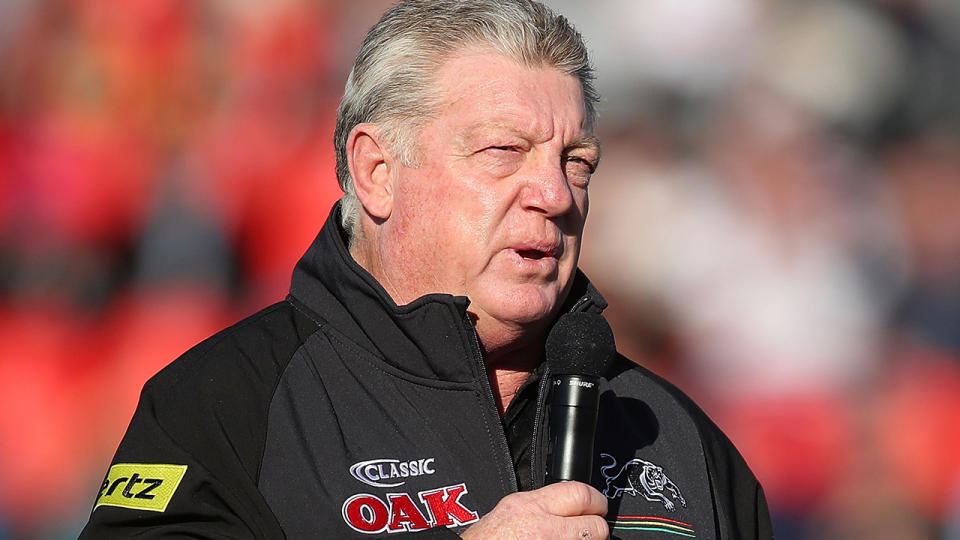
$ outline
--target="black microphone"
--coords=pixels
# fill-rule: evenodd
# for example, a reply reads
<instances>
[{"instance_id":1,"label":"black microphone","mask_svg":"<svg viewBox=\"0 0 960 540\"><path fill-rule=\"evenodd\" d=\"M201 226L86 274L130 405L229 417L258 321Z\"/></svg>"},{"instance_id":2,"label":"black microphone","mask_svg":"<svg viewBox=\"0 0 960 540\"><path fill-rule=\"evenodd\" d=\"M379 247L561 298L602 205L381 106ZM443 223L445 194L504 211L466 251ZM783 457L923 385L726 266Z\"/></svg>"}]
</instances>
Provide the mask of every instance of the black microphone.
<instances>
[{"instance_id":1,"label":"black microphone","mask_svg":"<svg viewBox=\"0 0 960 540\"><path fill-rule=\"evenodd\" d=\"M570 313L560 317L548 335L545 345L546 360L553 375L550 406L550 432L551 448L547 482L574 480L590 484L592 475L594 443L600 395L599 381L616 354L613 334L606 320L597 313Z\"/></svg>"}]
</instances>

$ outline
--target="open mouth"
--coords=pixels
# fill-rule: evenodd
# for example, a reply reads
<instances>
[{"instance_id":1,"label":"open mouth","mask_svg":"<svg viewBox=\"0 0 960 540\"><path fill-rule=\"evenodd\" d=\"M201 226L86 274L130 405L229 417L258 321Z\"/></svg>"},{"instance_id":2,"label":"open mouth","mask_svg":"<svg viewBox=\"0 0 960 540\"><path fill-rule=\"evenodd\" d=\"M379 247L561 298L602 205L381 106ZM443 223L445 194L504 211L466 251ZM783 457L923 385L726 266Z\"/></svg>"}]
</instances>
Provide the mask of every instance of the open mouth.
<instances>
[{"instance_id":1,"label":"open mouth","mask_svg":"<svg viewBox=\"0 0 960 540\"><path fill-rule=\"evenodd\" d=\"M552 253L544 251L532 249L527 249L523 250L517 250L518 255L525 259L538 260L542 259L546 257L552 256Z\"/></svg>"}]
</instances>

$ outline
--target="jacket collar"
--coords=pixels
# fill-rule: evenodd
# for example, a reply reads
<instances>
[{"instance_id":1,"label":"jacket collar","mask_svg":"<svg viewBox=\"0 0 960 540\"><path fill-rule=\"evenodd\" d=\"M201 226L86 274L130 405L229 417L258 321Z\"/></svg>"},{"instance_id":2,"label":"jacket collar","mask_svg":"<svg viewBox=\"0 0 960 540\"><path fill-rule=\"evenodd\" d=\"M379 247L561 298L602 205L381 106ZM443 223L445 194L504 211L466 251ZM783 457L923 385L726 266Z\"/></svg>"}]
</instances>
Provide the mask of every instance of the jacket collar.
<instances>
[{"instance_id":1,"label":"jacket collar","mask_svg":"<svg viewBox=\"0 0 960 540\"><path fill-rule=\"evenodd\" d=\"M455 382L467 382L487 375L478 372L477 363L469 360L476 349L476 336L465 313L470 301L465 297L446 294L432 294L421 297L409 304L398 306L375 278L359 265L349 253L345 234L340 225L340 203L336 203L313 243L294 269L291 287L291 296L315 314L316 318L360 347L374 354L394 368L417 377ZM570 293L562 311L602 311L608 304L578 269Z\"/></svg>"}]
</instances>

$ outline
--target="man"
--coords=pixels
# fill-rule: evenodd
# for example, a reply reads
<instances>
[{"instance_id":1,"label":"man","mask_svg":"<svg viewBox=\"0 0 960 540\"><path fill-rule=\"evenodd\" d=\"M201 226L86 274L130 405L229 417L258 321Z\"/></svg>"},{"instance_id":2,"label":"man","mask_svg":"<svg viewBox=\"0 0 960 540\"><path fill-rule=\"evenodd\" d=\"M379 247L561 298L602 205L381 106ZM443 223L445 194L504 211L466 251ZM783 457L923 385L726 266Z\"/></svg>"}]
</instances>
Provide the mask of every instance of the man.
<instances>
[{"instance_id":1,"label":"man","mask_svg":"<svg viewBox=\"0 0 960 540\"><path fill-rule=\"evenodd\" d=\"M545 485L547 367L543 362L545 336L560 314L577 311L600 313L606 303L577 269L590 178L601 156L593 131L595 98L585 46L568 22L532 0L411 0L390 9L366 37L346 86L335 134L339 179L345 195L296 269L289 298L198 345L149 381L128 431L107 474L85 533L91 537L190 535L200 537L362 537L401 532L468 538L631 538L655 532L698 538L769 538L769 520L761 488L731 444L694 404L665 382L619 357L603 380L594 486L573 482Z\"/></svg>"}]
</instances>

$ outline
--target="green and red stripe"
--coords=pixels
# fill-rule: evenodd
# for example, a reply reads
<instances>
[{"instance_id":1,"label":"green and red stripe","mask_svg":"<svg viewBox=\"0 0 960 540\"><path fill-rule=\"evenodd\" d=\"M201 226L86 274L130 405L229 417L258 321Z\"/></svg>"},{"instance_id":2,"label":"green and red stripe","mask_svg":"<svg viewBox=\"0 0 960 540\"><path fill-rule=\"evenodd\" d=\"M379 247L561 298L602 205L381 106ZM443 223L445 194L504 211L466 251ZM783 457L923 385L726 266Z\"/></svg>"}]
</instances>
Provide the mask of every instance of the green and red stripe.
<instances>
[{"instance_id":1,"label":"green and red stripe","mask_svg":"<svg viewBox=\"0 0 960 540\"><path fill-rule=\"evenodd\" d=\"M612 529L629 530L637 530L653 532L659 532L692 538L696 538L695 532L691 524L656 516L619 516L616 520L608 520Z\"/></svg>"}]
</instances>

